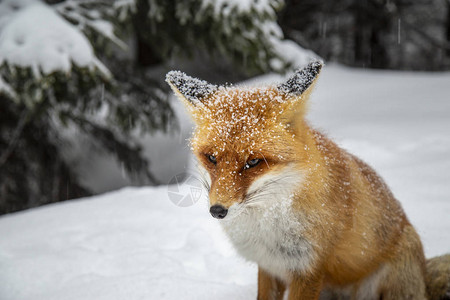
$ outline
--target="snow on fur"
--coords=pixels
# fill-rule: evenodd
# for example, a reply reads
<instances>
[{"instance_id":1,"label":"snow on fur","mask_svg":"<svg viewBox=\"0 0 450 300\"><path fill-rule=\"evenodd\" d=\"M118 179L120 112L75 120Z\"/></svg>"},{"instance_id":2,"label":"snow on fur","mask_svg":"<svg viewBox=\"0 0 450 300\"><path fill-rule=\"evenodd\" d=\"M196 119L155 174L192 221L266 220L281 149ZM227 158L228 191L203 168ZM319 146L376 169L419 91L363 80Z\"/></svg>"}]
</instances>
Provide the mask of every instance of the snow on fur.
<instances>
[{"instance_id":1,"label":"snow on fur","mask_svg":"<svg viewBox=\"0 0 450 300\"><path fill-rule=\"evenodd\" d=\"M166 81L172 86L188 100L192 102L193 104L197 104L201 99L209 95L217 90L217 86L211 84L203 80L196 78L191 77L180 71L170 71L166 76Z\"/></svg>"},{"instance_id":2,"label":"snow on fur","mask_svg":"<svg viewBox=\"0 0 450 300\"><path fill-rule=\"evenodd\" d=\"M203 131L200 135L205 134L210 134L217 148L223 152L232 139L242 145L239 149L243 151L246 149L261 150L255 148L256 140L261 137L266 129L262 124L265 119L272 114L276 114L280 107L280 103L285 100L274 88L266 88L220 87L219 91L203 102L204 106L200 107L196 113L197 119L208 124L207 131ZM197 133L191 141L195 145ZM263 140L263 144L270 142ZM261 126L250 126L258 124Z\"/></svg>"},{"instance_id":3,"label":"snow on fur","mask_svg":"<svg viewBox=\"0 0 450 300\"><path fill-rule=\"evenodd\" d=\"M223 152L232 139L237 145L237 151L244 152L250 150L249 154L260 151L255 145L259 144L266 145L278 137L273 134L279 128L287 126L276 117L282 115L286 106L282 105L292 95L299 96L310 86L321 70L322 63L318 61L310 62L305 68L299 70L285 82L276 87L272 86L262 87L244 87L222 86L218 87L210 84L203 80L191 77L180 71L172 71L167 74L166 81L176 88L176 92L178 92L192 103L196 104L200 102L204 105L196 105L193 114L197 122L201 124L207 124L206 130L198 133L199 127L192 140L192 146L196 145L198 136L210 135L216 146L215 156L219 151ZM268 130L271 138L262 138ZM268 123L264 120L273 120Z\"/></svg>"},{"instance_id":4,"label":"snow on fur","mask_svg":"<svg viewBox=\"0 0 450 300\"><path fill-rule=\"evenodd\" d=\"M278 86L279 91L287 94L300 95L308 89L308 88L313 82L319 73L323 65L320 61L315 61L308 64L308 66L302 69L297 70L287 81L283 83Z\"/></svg>"}]
</instances>

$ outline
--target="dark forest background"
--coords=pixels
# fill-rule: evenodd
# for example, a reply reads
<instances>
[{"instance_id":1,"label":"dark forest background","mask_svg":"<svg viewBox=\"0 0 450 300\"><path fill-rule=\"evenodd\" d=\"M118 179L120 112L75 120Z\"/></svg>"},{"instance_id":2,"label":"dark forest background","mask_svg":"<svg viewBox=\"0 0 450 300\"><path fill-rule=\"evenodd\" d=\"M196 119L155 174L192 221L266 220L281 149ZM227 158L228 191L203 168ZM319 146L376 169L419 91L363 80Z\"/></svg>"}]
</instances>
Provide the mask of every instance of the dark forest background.
<instances>
[{"instance_id":1,"label":"dark forest background","mask_svg":"<svg viewBox=\"0 0 450 300\"><path fill-rule=\"evenodd\" d=\"M285 9L280 12L279 22L286 37L295 41L304 47L312 50L327 60L336 61L350 66L385 69L416 70L449 70L450 40L450 1L420 0L360 0L356 1L348 0L329 1L319 0L287 0Z\"/></svg>"}]
</instances>

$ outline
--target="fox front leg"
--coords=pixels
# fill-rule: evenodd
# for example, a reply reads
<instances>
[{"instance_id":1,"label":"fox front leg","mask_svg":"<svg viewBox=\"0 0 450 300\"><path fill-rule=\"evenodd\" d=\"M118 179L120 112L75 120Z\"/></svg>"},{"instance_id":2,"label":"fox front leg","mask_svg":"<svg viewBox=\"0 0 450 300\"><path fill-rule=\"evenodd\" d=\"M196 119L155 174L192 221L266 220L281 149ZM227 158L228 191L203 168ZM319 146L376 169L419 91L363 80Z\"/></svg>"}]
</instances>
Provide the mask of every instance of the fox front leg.
<instances>
[{"instance_id":1,"label":"fox front leg","mask_svg":"<svg viewBox=\"0 0 450 300\"><path fill-rule=\"evenodd\" d=\"M306 277L294 274L291 282L289 286L289 295L288 300L315 300L319 299L320 293L322 289L323 283L323 275L319 274L314 275Z\"/></svg>"},{"instance_id":2,"label":"fox front leg","mask_svg":"<svg viewBox=\"0 0 450 300\"><path fill-rule=\"evenodd\" d=\"M258 268L258 291L257 300L282 300L286 287L284 283L278 279L272 276L260 268Z\"/></svg>"}]
</instances>

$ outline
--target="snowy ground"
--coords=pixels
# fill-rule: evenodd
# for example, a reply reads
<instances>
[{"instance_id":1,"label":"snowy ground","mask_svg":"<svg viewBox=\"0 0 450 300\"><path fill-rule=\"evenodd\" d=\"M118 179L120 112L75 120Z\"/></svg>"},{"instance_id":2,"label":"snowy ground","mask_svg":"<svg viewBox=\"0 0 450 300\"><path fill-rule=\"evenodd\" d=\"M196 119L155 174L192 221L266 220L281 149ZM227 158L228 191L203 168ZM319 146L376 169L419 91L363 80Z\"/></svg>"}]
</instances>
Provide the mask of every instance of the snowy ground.
<instances>
[{"instance_id":1,"label":"snowy ground","mask_svg":"<svg viewBox=\"0 0 450 300\"><path fill-rule=\"evenodd\" d=\"M152 188L127 188L100 196L60 203L0 217L0 300L103 299L256 299L256 267L238 257L226 240L217 223L207 212L205 200L187 208L177 207L168 200L167 187ZM310 121L325 131L343 146L364 159L377 169L390 186L421 235L428 257L450 252L450 126L450 73L412 73L353 70L331 65L325 68L312 100ZM258 81L273 81L279 78L267 75Z\"/></svg>"}]
</instances>

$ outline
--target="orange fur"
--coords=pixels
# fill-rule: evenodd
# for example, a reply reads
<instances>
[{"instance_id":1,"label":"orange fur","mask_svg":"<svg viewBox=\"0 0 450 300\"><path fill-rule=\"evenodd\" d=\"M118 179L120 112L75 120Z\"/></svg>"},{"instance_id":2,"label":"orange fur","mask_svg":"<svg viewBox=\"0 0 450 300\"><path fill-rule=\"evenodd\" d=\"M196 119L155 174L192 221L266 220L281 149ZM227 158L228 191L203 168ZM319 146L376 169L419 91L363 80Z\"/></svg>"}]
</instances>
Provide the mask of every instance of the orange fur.
<instances>
[{"instance_id":1,"label":"orange fur","mask_svg":"<svg viewBox=\"0 0 450 300\"><path fill-rule=\"evenodd\" d=\"M258 283L258 299L281 299L287 284L289 291L289 299L318 299L321 292L330 291L334 295L340 294L351 299L425 299L425 260L420 240L400 205L381 178L364 162L339 147L319 132L311 128L304 119L308 99L315 82L299 96L279 92L276 87L247 88L237 87L220 87L211 94L203 97L200 104L195 105L186 100L176 86L171 84L174 89L184 100L197 125L192 141L193 150L202 166L207 170L211 180L209 195L211 206L219 204L227 210L234 205L245 205L251 185L266 174L278 174L284 172L286 166L293 166L304 178L295 189L290 206L293 215L303 227L299 237L311 246L311 256L306 269L286 269L287 276L280 276L274 270L259 268ZM254 167L246 169L245 164L255 158L262 161ZM208 156L213 155L217 160L216 165L210 162Z\"/></svg>"}]
</instances>

